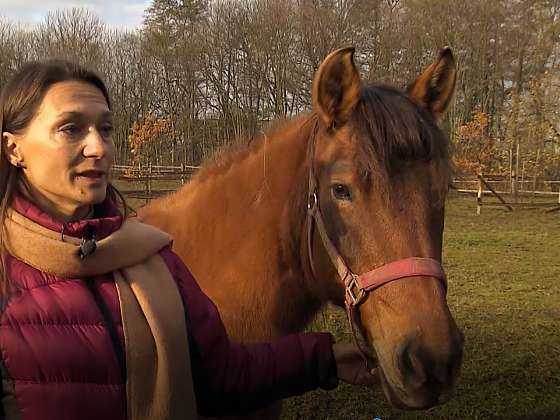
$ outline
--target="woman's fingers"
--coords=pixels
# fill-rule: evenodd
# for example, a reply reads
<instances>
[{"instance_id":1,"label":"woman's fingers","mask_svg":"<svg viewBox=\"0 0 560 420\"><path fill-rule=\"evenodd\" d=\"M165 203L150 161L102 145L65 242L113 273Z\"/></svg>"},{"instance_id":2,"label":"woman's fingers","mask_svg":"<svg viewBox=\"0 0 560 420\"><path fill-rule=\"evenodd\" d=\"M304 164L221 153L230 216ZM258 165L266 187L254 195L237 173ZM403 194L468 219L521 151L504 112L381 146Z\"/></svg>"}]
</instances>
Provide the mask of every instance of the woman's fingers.
<instances>
[{"instance_id":1,"label":"woman's fingers","mask_svg":"<svg viewBox=\"0 0 560 420\"><path fill-rule=\"evenodd\" d=\"M350 384L366 386L372 386L379 383L379 378L376 369L369 368L356 345L349 343L337 343L333 345L333 354L334 354L337 366L337 371L339 379Z\"/></svg>"}]
</instances>

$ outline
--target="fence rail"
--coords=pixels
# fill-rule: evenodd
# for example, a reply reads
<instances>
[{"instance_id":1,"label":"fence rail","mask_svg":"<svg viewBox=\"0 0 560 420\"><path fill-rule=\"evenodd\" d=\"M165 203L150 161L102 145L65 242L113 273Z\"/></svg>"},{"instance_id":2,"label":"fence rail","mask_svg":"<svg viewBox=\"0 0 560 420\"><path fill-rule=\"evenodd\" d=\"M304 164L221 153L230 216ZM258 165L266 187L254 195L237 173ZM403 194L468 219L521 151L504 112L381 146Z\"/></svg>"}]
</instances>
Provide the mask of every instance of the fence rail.
<instances>
[{"instance_id":1,"label":"fence rail","mask_svg":"<svg viewBox=\"0 0 560 420\"><path fill-rule=\"evenodd\" d=\"M114 165L112 168L113 178L117 178L136 179L140 177L148 177L155 178L169 176L179 179L185 176L191 176L200 167L191 165L171 166L161 166L157 165L151 166L144 166Z\"/></svg>"},{"instance_id":2,"label":"fence rail","mask_svg":"<svg viewBox=\"0 0 560 420\"><path fill-rule=\"evenodd\" d=\"M547 211L556 211L560 209L560 180L544 180L536 178L525 180L517 180L501 176L486 176L479 174L475 177L470 177L456 178L453 183L453 189L460 193L468 193L476 195L477 205L477 214L480 214L483 203L483 196L492 196L498 199L499 205L504 207L510 211L515 207L527 207L531 208L548 207ZM546 197L558 197L555 202L546 200ZM492 208L495 204L489 203Z\"/></svg>"},{"instance_id":3,"label":"fence rail","mask_svg":"<svg viewBox=\"0 0 560 420\"><path fill-rule=\"evenodd\" d=\"M488 176L484 175L486 182L494 188L505 194L513 194L515 191L519 193L532 193L544 195L557 195L560 190L560 180L527 179L515 181L510 180L509 177ZM479 180L477 176L457 177L453 180L453 184L457 190L464 190L470 192L478 190L478 186Z\"/></svg>"},{"instance_id":4,"label":"fence rail","mask_svg":"<svg viewBox=\"0 0 560 420\"><path fill-rule=\"evenodd\" d=\"M149 199L173 191L188 180L200 167L192 165L180 165L174 166L154 165L146 166L114 165L112 169L112 178L126 183L135 183L134 188L122 188L124 194L134 198ZM507 196L515 195L521 197L557 197L560 204L560 180L526 179L518 180L514 185L508 176L484 175L485 182L489 188L483 188L480 193L480 179L476 176L459 176L453 179L453 189L460 193L467 193L487 195L492 194L490 188L500 195ZM175 181L177 185L160 185L166 181L170 184ZM141 188L138 183L142 184Z\"/></svg>"}]
</instances>

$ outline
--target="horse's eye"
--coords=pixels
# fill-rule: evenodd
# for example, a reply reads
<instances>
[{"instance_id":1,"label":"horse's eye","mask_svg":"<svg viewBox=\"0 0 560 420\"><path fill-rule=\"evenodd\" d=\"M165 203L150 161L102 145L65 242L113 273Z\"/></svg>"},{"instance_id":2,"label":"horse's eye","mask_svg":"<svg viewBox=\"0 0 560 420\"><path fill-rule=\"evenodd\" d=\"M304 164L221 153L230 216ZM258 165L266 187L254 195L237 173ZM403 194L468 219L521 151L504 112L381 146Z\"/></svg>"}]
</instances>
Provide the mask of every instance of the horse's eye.
<instances>
[{"instance_id":1,"label":"horse's eye","mask_svg":"<svg viewBox=\"0 0 560 420\"><path fill-rule=\"evenodd\" d=\"M349 187L343 184L335 184L332 188L333 194L336 199L341 200L351 200L351 193Z\"/></svg>"}]
</instances>

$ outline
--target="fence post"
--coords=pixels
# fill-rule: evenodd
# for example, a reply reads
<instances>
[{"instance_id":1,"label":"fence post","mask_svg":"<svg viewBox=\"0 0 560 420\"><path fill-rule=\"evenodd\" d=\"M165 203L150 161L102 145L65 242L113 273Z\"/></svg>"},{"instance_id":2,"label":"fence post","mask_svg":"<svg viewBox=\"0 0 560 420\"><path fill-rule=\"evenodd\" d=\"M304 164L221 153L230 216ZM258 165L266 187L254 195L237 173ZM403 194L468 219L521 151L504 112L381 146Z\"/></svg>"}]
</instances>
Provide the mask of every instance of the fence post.
<instances>
[{"instance_id":1,"label":"fence post","mask_svg":"<svg viewBox=\"0 0 560 420\"><path fill-rule=\"evenodd\" d=\"M506 202L500 195L484 178L482 174L478 174L477 176L479 180L479 181L482 185L479 187L479 194L481 194L482 190L482 186L483 185L502 203L504 207L510 211L513 211L513 207Z\"/></svg>"},{"instance_id":2,"label":"fence post","mask_svg":"<svg viewBox=\"0 0 560 420\"><path fill-rule=\"evenodd\" d=\"M181 184L184 185L185 179L185 165L182 161L181 166Z\"/></svg>"},{"instance_id":3,"label":"fence post","mask_svg":"<svg viewBox=\"0 0 560 420\"><path fill-rule=\"evenodd\" d=\"M479 186L477 196L477 215L478 217L481 213L482 204L483 188L483 184L481 179L479 177L478 182Z\"/></svg>"},{"instance_id":4,"label":"fence post","mask_svg":"<svg viewBox=\"0 0 560 420\"><path fill-rule=\"evenodd\" d=\"M152 193L152 187L151 183L152 173L152 167L151 162L148 167L148 171L146 185L146 193L147 197L151 197Z\"/></svg>"},{"instance_id":5,"label":"fence post","mask_svg":"<svg viewBox=\"0 0 560 420\"><path fill-rule=\"evenodd\" d=\"M536 194L537 187L538 181L537 183L538 175L538 166L540 158L540 150L537 150L537 154L535 164L535 168L533 184L533 192L531 200L531 203L534 203Z\"/></svg>"},{"instance_id":6,"label":"fence post","mask_svg":"<svg viewBox=\"0 0 560 420\"><path fill-rule=\"evenodd\" d=\"M520 144L519 140L517 140L516 153L516 159L515 174L514 195L514 202L516 203L518 202L519 182L519 166Z\"/></svg>"}]
</instances>

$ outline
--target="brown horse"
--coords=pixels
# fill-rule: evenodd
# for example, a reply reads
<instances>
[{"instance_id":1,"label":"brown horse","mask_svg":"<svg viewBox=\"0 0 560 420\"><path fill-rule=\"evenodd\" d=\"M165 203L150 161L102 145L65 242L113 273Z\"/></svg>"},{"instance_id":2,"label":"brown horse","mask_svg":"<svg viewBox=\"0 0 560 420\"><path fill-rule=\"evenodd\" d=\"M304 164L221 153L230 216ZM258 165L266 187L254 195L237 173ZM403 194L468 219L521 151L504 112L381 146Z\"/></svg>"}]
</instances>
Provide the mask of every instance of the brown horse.
<instances>
[{"instance_id":1,"label":"brown horse","mask_svg":"<svg viewBox=\"0 0 560 420\"><path fill-rule=\"evenodd\" d=\"M216 304L231 337L241 342L259 342L302 330L327 301L344 307L345 286L329 256L326 243L307 214L307 206L320 205L326 234L344 262L356 274L410 257L421 257L441 261L444 203L450 179L448 141L437 124L449 104L454 91L456 72L450 49L443 49L437 60L405 91L382 85L363 86L353 60L353 48L344 48L331 53L320 66L313 84L313 113L279 123L260 139L242 150L230 151L221 162L207 163L190 182L177 192L152 202L139 212L142 218L175 236L174 250L184 259L203 289ZM445 288L436 274L418 272L398 281L392 281L370 293L359 306L360 330L376 356L384 392L393 405L403 408L425 408L445 402L450 398L456 383L462 359L463 338L447 306ZM310 176L316 185L310 190Z\"/></svg>"}]
</instances>

